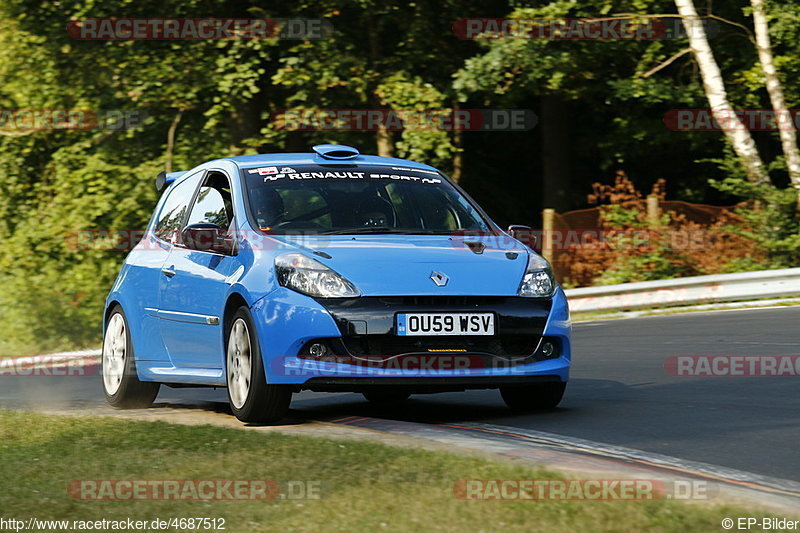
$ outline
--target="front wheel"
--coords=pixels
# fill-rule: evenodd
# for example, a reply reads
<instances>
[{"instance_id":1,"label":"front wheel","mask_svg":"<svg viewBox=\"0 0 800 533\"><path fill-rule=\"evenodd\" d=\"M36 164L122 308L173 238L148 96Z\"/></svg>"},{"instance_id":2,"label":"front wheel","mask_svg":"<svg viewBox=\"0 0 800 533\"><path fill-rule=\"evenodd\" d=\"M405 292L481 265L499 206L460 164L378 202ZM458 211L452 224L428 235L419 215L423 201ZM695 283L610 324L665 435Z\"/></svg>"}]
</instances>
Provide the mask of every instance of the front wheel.
<instances>
[{"instance_id":1,"label":"front wheel","mask_svg":"<svg viewBox=\"0 0 800 533\"><path fill-rule=\"evenodd\" d=\"M240 421L248 423L261 423L274 422L284 417L289 408L292 392L288 386L267 384L265 376L264 367L254 324L248 308L243 306L230 318L226 346L226 378L229 401L233 413Z\"/></svg>"},{"instance_id":2,"label":"front wheel","mask_svg":"<svg viewBox=\"0 0 800 533\"><path fill-rule=\"evenodd\" d=\"M566 386L566 382L549 382L518 386L508 386L500 388L501 396L509 408L519 411L551 410L557 407L561 400L565 391Z\"/></svg>"},{"instance_id":3,"label":"front wheel","mask_svg":"<svg viewBox=\"0 0 800 533\"><path fill-rule=\"evenodd\" d=\"M123 409L146 408L152 405L159 391L160 384L140 381L138 377L130 332L126 318L121 306L117 305L112 310L106 323L101 362L101 371L104 394L108 403L114 407Z\"/></svg>"}]
</instances>

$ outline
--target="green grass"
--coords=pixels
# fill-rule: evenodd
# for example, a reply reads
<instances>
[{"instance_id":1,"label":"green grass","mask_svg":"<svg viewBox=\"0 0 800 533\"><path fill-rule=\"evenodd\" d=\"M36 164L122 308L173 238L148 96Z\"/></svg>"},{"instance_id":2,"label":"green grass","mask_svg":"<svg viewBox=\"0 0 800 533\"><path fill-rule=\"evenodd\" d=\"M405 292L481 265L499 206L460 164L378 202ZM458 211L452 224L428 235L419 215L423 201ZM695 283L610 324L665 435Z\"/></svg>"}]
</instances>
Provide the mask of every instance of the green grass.
<instances>
[{"instance_id":1,"label":"green grass","mask_svg":"<svg viewBox=\"0 0 800 533\"><path fill-rule=\"evenodd\" d=\"M717 311L736 311L755 310L765 307L794 307L800 305L796 297L769 299L769 305L764 306L763 301L755 300L747 302L741 302L749 305L735 306L726 306L726 302L720 302L716 305L712 304L701 304L685 306L673 306L623 310L617 311L593 311L573 312L571 316L574 323L587 321L608 320L622 318L633 318L694 313L703 313ZM784 301L773 301L775 300L786 300Z\"/></svg>"},{"instance_id":2,"label":"green grass","mask_svg":"<svg viewBox=\"0 0 800 533\"><path fill-rule=\"evenodd\" d=\"M665 500L648 502L464 501L453 496L453 484L460 479L537 479L557 477L553 473L464 455L398 448L369 442L332 440L204 426L199 427L114 419L46 416L32 413L0 411L0 517L84 520L189 517L226 518L228 532L293 531L522 531L583 532L608 531L629 532L719 531L721 518L753 515L741 509L693 505ZM280 500L253 502L85 502L72 500L65 490L71 479L222 479L274 479L283 485L290 480L319 481L321 500Z\"/></svg>"},{"instance_id":3,"label":"green grass","mask_svg":"<svg viewBox=\"0 0 800 533\"><path fill-rule=\"evenodd\" d=\"M86 349L100 349L100 346L92 346L85 348L72 348L56 350L50 350L42 349L32 346L23 346L10 343L0 343L0 360L9 359L13 359L25 357L29 357L52 353L57 353L75 351Z\"/></svg>"}]
</instances>

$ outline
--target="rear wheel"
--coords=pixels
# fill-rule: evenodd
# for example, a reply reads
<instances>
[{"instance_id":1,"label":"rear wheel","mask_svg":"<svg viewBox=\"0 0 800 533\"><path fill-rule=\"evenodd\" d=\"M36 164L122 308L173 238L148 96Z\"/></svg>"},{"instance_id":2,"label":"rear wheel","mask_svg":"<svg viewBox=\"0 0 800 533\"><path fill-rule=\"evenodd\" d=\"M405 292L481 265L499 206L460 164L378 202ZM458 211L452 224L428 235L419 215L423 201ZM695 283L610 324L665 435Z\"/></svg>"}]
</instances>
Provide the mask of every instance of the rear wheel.
<instances>
[{"instance_id":1,"label":"rear wheel","mask_svg":"<svg viewBox=\"0 0 800 533\"><path fill-rule=\"evenodd\" d=\"M406 400L410 397L410 393L402 391L384 390L376 390L362 393L365 399L372 403L385 404L402 402Z\"/></svg>"},{"instance_id":2,"label":"rear wheel","mask_svg":"<svg viewBox=\"0 0 800 533\"><path fill-rule=\"evenodd\" d=\"M247 307L241 306L229 321L226 346L226 378L230 405L233 413L240 421L250 423L264 423L277 421L284 417L289 408L292 392L288 386L267 384L259 345L251 315Z\"/></svg>"},{"instance_id":3,"label":"rear wheel","mask_svg":"<svg viewBox=\"0 0 800 533\"><path fill-rule=\"evenodd\" d=\"M549 382L519 386L509 386L500 388L501 395L507 406L514 410L520 411L551 410L557 407L561 400L565 391L566 386L566 382Z\"/></svg>"},{"instance_id":4,"label":"rear wheel","mask_svg":"<svg viewBox=\"0 0 800 533\"><path fill-rule=\"evenodd\" d=\"M101 363L101 371L104 394L109 404L114 407L123 409L146 408L153 404L161 384L139 381L130 333L126 318L121 306L115 305L110 314L106 324Z\"/></svg>"}]
</instances>

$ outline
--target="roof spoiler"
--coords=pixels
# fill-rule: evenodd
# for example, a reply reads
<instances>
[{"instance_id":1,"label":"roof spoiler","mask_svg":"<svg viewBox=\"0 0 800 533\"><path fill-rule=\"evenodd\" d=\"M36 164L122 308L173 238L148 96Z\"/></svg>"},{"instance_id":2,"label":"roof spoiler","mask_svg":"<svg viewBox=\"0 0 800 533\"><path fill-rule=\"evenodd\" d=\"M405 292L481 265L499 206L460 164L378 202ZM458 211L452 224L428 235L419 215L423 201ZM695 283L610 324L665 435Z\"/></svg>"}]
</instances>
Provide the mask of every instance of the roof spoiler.
<instances>
[{"instance_id":1,"label":"roof spoiler","mask_svg":"<svg viewBox=\"0 0 800 533\"><path fill-rule=\"evenodd\" d=\"M321 144L313 147L313 151L317 153L321 157L325 159L336 160L344 160L353 159L359 156L360 154L359 150L353 147L344 145L330 144Z\"/></svg>"},{"instance_id":2,"label":"roof spoiler","mask_svg":"<svg viewBox=\"0 0 800 533\"><path fill-rule=\"evenodd\" d=\"M173 182L178 178L184 175L188 171L177 171L168 173L162 170L157 176L155 181L155 185L158 192L162 192L166 187Z\"/></svg>"}]
</instances>

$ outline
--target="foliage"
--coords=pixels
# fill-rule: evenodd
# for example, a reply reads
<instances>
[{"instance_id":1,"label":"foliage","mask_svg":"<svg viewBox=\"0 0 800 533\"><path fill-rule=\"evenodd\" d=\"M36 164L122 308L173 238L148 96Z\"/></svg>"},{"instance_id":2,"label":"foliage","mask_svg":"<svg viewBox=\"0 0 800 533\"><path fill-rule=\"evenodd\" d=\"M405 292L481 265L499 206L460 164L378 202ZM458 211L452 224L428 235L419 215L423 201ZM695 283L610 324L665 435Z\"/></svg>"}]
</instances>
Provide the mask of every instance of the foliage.
<instances>
[{"instance_id":1,"label":"foliage","mask_svg":"<svg viewBox=\"0 0 800 533\"><path fill-rule=\"evenodd\" d=\"M768 251L758 247L758 241L752 237L752 221L732 211L723 211L715 220L705 223L689 220L686 215L671 211L661 213L655 221L648 218L646 197L637 189L624 173L620 171L611 185L594 183L594 193L588 196L589 203L600 204L597 228L598 236L591 235L583 243L571 245L559 254L564 260L558 262L559 272L567 286L603 285L764 268L770 265ZM649 192L663 202L666 197L664 180L658 180Z\"/></svg>"},{"instance_id":2,"label":"foliage","mask_svg":"<svg viewBox=\"0 0 800 533\"><path fill-rule=\"evenodd\" d=\"M145 118L126 129L0 132L0 353L15 353L98 345L104 299L125 252L72 247L70 239L79 230L143 229L156 200L152 179L171 160L175 169L187 169L209 159L235 154L277 151L303 151L319 141L353 144L367 154L376 151L376 132L328 131L296 132L279 128L274 118L280 110L308 108L379 108L397 110L510 108L535 110L541 123L526 132L463 132L408 130L391 134L395 155L422 160L450 173L460 155L461 183L501 225L516 223L538 224L534 217L544 206L544 185L559 189L570 209L585 204L583 193L597 175L608 179L624 168L637 189L669 174L673 192L693 201L724 203L736 198L754 199L729 217L730 231L722 225L713 229L731 242L756 244L692 256L656 241L612 264L583 250L571 273L575 283L637 279L721 270L797 264L797 228L784 184L775 134L757 135L777 185L774 190L749 191L736 181L738 169L716 133L670 131L662 119L671 108L706 108L702 85L690 54L651 75L650 71L686 47L685 39L631 41L459 40L453 33L453 22L461 18L513 17L538 18L614 16L618 13L671 14L676 10L670 0L512 2L505 0L451 0L412 2L364 0L303 0L292 3L214 0L188 0L175 5L156 1L0 0L0 109L130 110ZM313 40L137 41L86 41L71 39L64 29L69 20L94 17L195 18L202 16L232 17L323 18L334 26L332 38ZM766 107L768 103L746 30L749 20L745 1L713 6L714 14L733 22L723 25L712 43L736 107ZM800 73L797 0L773 0L770 11L776 59L792 107ZM641 229L644 212L640 195L631 206L604 208L604 225ZM545 176L543 161L551 155L545 142L560 128L561 161L571 182ZM167 154L167 135L175 126L175 144ZM660 223L670 228L689 224L671 218ZM594 281L593 266L602 265L603 278Z\"/></svg>"},{"instance_id":3,"label":"foliage","mask_svg":"<svg viewBox=\"0 0 800 533\"><path fill-rule=\"evenodd\" d=\"M800 264L800 217L796 211L797 199L796 192L792 188L782 189L770 185L756 186L741 178L730 177L720 181L712 180L712 186L746 200L742 206L736 209L736 213L745 224L728 225L728 230L752 241L756 247L765 254L764 261L753 264L765 268L791 268Z\"/></svg>"}]
</instances>

